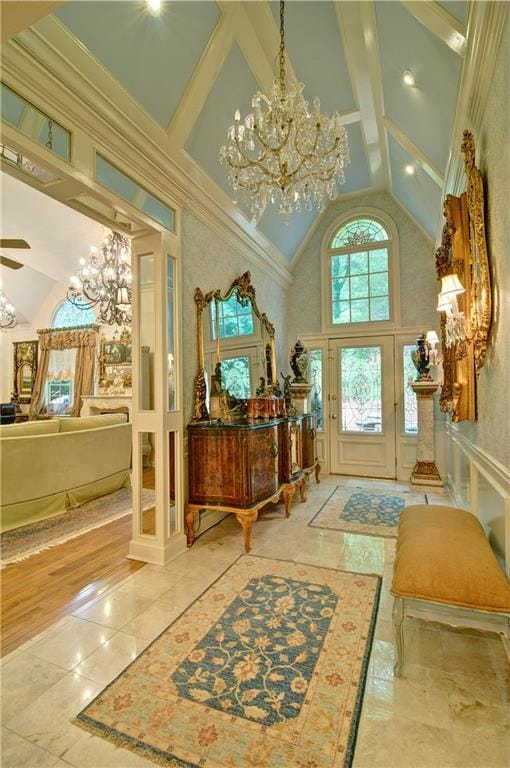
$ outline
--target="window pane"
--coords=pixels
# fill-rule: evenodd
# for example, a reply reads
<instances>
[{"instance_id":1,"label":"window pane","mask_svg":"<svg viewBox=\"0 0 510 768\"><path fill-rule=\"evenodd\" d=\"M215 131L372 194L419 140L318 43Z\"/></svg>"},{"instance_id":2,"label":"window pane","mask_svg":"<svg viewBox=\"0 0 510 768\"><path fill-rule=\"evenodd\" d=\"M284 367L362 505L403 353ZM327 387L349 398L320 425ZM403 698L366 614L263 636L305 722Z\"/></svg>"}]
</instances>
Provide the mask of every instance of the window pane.
<instances>
[{"instance_id":1,"label":"window pane","mask_svg":"<svg viewBox=\"0 0 510 768\"><path fill-rule=\"evenodd\" d=\"M367 219L358 219L343 226L332 239L330 247L334 249L343 247L356 245L364 243L389 240L390 236L381 224L375 220Z\"/></svg>"},{"instance_id":2,"label":"window pane","mask_svg":"<svg viewBox=\"0 0 510 768\"><path fill-rule=\"evenodd\" d=\"M220 338L229 338L244 335L250 335L254 333L254 324L252 307L249 302L245 307L238 301L236 292L226 301L212 301L210 306L211 316L212 338L216 340L216 311L218 311L219 325L219 334Z\"/></svg>"},{"instance_id":3,"label":"window pane","mask_svg":"<svg viewBox=\"0 0 510 768\"><path fill-rule=\"evenodd\" d=\"M342 349L340 355L342 430L353 432L382 432L382 401L381 378L381 348L377 346L371 347L356 347Z\"/></svg>"},{"instance_id":4,"label":"window pane","mask_svg":"<svg viewBox=\"0 0 510 768\"><path fill-rule=\"evenodd\" d=\"M368 297L368 275L362 275L360 276L352 277L350 281L351 298L364 298Z\"/></svg>"},{"instance_id":5,"label":"window pane","mask_svg":"<svg viewBox=\"0 0 510 768\"><path fill-rule=\"evenodd\" d=\"M378 248L378 249L370 251L369 255L370 265L370 272L382 272L388 270L388 250L385 248Z\"/></svg>"},{"instance_id":6,"label":"window pane","mask_svg":"<svg viewBox=\"0 0 510 768\"><path fill-rule=\"evenodd\" d=\"M402 346L403 389L404 395L403 401L404 415L404 432L407 434L416 435L418 431L417 416L417 403L416 396L409 382L414 380L416 374L416 370L411 358L411 353L414 348L414 344L407 344Z\"/></svg>"},{"instance_id":7,"label":"window pane","mask_svg":"<svg viewBox=\"0 0 510 768\"><path fill-rule=\"evenodd\" d=\"M369 320L369 304L367 299L359 299L351 301L351 322L365 322Z\"/></svg>"},{"instance_id":8,"label":"window pane","mask_svg":"<svg viewBox=\"0 0 510 768\"><path fill-rule=\"evenodd\" d=\"M350 298L349 289L349 278L337 278L332 281L332 297L334 301L343 300L347 300Z\"/></svg>"},{"instance_id":9,"label":"window pane","mask_svg":"<svg viewBox=\"0 0 510 768\"><path fill-rule=\"evenodd\" d=\"M353 275L368 273L368 253L354 253L350 255L350 274Z\"/></svg>"},{"instance_id":10,"label":"window pane","mask_svg":"<svg viewBox=\"0 0 510 768\"><path fill-rule=\"evenodd\" d=\"M331 258L331 273L332 277L341 277L349 275L349 255L338 255Z\"/></svg>"},{"instance_id":11,"label":"window pane","mask_svg":"<svg viewBox=\"0 0 510 768\"><path fill-rule=\"evenodd\" d=\"M370 319L374 321L389 320L389 301L388 297L378 297L370 300Z\"/></svg>"},{"instance_id":12,"label":"window pane","mask_svg":"<svg viewBox=\"0 0 510 768\"><path fill-rule=\"evenodd\" d=\"M323 430L323 409L322 386L322 373L323 369L322 356L322 349L312 349L310 352L310 381L312 388L310 395L311 397L311 412L317 417L317 430Z\"/></svg>"},{"instance_id":13,"label":"window pane","mask_svg":"<svg viewBox=\"0 0 510 768\"><path fill-rule=\"evenodd\" d=\"M52 324L52 328L65 328L93 324L97 321L93 310L85 303L81 300L77 299L72 302L66 299L58 308L53 318Z\"/></svg>"},{"instance_id":14,"label":"window pane","mask_svg":"<svg viewBox=\"0 0 510 768\"><path fill-rule=\"evenodd\" d=\"M336 302L332 305L333 311L333 323L337 324L342 323L350 323L350 302L346 301L339 301L341 302Z\"/></svg>"},{"instance_id":15,"label":"window pane","mask_svg":"<svg viewBox=\"0 0 510 768\"><path fill-rule=\"evenodd\" d=\"M386 271L381 273L371 274L370 277L370 296L388 296L388 275Z\"/></svg>"},{"instance_id":16,"label":"window pane","mask_svg":"<svg viewBox=\"0 0 510 768\"><path fill-rule=\"evenodd\" d=\"M244 356L221 360L222 387L228 391L231 396L240 399L247 399L250 395L250 369L248 356Z\"/></svg>"}]
</instances>

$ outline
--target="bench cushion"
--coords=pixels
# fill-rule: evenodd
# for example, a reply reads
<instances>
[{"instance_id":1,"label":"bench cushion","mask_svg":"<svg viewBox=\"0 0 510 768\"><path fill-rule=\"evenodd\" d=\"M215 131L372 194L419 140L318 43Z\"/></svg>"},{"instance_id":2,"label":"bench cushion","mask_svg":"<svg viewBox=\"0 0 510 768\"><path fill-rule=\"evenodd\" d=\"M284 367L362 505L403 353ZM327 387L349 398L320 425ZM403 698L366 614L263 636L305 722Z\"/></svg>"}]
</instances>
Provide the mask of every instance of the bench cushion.
<instances>
[{"instance_id":1,"label":"bench cushion","mask_svg":"<svg viewBox=\"0 0 510 768\"><path fill-rule=\"evenodd\" d=\"M405 508L400 517L391 593L400 597L417 598L482 610L510 613L510 585L498 563L481 525L475 516L461 509L439 505L416 505Z\"/></svg>"}]
</instances>

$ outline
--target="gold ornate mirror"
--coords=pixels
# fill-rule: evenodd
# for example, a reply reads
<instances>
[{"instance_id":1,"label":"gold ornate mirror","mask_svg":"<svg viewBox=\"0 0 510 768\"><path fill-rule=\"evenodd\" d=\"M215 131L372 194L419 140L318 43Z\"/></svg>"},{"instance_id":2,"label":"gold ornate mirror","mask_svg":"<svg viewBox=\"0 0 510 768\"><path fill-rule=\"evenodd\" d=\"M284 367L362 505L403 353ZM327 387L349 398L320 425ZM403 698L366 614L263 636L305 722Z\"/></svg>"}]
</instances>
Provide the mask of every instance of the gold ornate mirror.
<instances>
[{"instance_id":1,"label":"gold ornate mirror","mask_svg":"<svg viewBox=\"0 0 510 768\"><path fill-rule=\"evenodd\" d=\"M464 131L462 149L467 180L467 190L459 197L448 195L444 203L444 214L446 222L443 228L441 245L436 252L436 272L443 285L453 276L459 280L461 292L453 298L443 291L440 295L440 305L446 304L446 311L441 311L441 339L443 363L443 381L440 399L441 411L450 413L453 421L476 420L476 379L484 364L487 352L492 313L490 274L484 223L484 196L482 175L475 165L475 146L473 136L469 131Z\"/></svg>"},{"instance_id":2,"label":"gold ornate mirror","mask_svg":"<svg viewBox=\"0 0 510 768\"><path fill-rule=\"evenodd\" d=\"M30 403L36 376L38 363L38 340L33 341L13 342L14 350L14 371L13 396L18 402L26 404Z\"/></svg>"},{"instance_id":3,"label":"gold ornate mirror","mask_svg":"<svg viewBox=\"0 0 510 768\"><path fill-rule=\"evenodd\" d=\"M251 282L251 275L249 271L233 281L225 293L218 289L204 293L200 288L196 288L194 298L197 309L197 353L198 371L194 381L194 402L193 421L205 420L209 419L208 401L208 386L205 361L204 326L204 310L211 308L211 320L212 336L215 346L216 375L221 361L221 341L258 333L255 317L260 324L260 334L262 351L264 378L264 386L273 387L277 383L275 342L275 330L267 315L259 310L256 299L256 291Z\"/></svg>"}]
</instances>

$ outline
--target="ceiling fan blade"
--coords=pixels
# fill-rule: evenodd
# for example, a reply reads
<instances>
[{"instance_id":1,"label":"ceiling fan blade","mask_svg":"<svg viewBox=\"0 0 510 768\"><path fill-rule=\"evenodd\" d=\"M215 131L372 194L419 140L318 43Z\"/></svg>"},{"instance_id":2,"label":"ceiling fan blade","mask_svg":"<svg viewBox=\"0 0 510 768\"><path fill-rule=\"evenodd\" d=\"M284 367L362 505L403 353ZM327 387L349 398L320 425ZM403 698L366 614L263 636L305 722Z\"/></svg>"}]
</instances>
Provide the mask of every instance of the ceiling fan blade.
<instances>
[{"instance_id":1,"label":"ceiling fan blade","mask_svg":"<svg viewBox=\"0 0 510 768\"><path fill-rule=\"evenodd\" d=\"M31 247L26 240L19 238L0 238L0 247L6 248L29 249Z\"/></svg>"},{"instance_id":2,"label":"ceiling fan blade","mask_svg":"<svg viewBox=\"0 0 510 768\"><path fill-rule=\"evenodd\" d=\"M1 265L12 269L17 270L23 267L24 265L3 255L0 255L0 263Z\"/></svg>"}]
</instances>

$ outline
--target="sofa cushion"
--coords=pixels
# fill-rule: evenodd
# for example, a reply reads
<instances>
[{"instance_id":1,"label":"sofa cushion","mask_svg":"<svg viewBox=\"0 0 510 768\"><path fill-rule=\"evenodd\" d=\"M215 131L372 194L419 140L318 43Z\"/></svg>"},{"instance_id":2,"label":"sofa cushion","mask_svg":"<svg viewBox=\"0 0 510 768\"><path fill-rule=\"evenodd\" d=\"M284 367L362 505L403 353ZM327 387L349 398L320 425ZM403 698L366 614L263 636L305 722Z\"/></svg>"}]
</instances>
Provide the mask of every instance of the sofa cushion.
<instances>
[{"instance_id":1,"label":"sofa cushion","mask_svg":"<svg viewBox=\"0 0 510 768\"><path fill-rule=\"evenodd\" d=\"M59 419L61 433L82 430L98 428L120 424L127 422L127 414L121 413L116 414L107 414L84 417L72 417Z\"/></svg>"},{"instance_id":2,"label":"sofa cushion","mask_svg":"<svg viewBox=\"0 0 510 768\"><path fill-rule=\"evenodd\" d=\"M465 510L439 505L413 505L401 512L391 592L396 596L423 599L465 607L510 613L510 586L492 550L481 525L475 516Z\"/></svg>"},{"instance_id":3,"label":"sofa cushion","mask_svg":"<svg viewBox=\"0 0 510 768\"><path fill-rule=\"evenodd\" d=\"M4 425L0 425L0 438L8 437L11 438L16 437L51 434L55 434L59 432L59 422L56 420L47 420L45 421L29 421L16 424Z\"/></svg>"}]
</instances>

